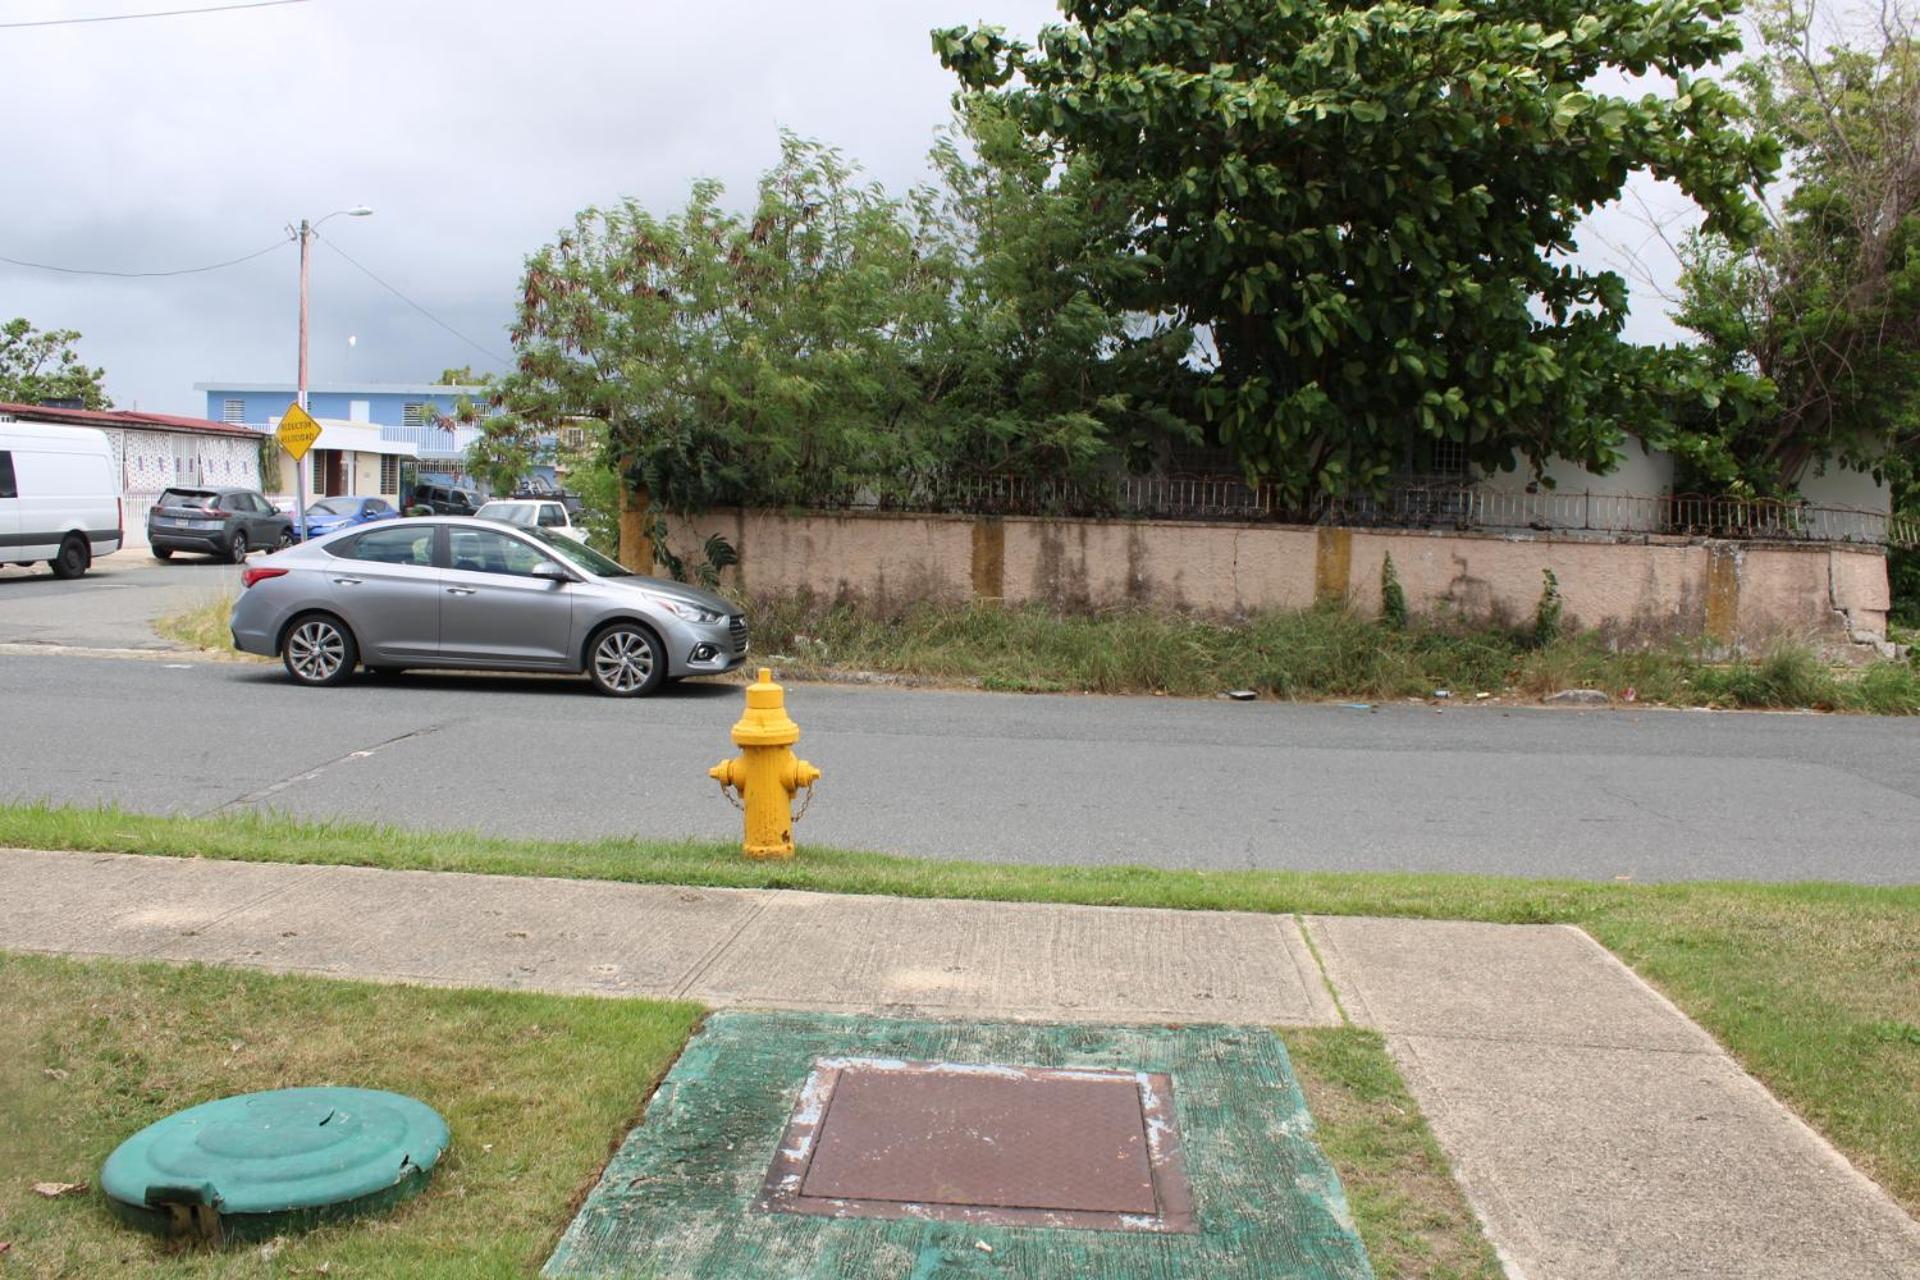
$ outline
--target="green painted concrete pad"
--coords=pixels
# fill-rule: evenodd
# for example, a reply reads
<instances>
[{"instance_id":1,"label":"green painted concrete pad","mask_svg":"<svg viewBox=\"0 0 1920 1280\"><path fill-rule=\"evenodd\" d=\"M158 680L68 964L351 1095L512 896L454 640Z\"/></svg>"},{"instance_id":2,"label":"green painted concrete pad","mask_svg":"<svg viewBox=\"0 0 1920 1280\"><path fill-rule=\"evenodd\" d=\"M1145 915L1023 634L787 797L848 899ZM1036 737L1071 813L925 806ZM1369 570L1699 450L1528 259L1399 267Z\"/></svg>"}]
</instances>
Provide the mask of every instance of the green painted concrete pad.
<instances>
[{"instance_id":1,"label":"green painted concrete pad","mask_svg":"<svg viewBox=\"0 0 1920 1280\"><path fill-rule=\"evenodd\" d=\"M449 1129L436 1111L418 1100L383 1091L340 1087L306 1087L239 1095L209 1102L172 1114L131 1136L106 1159L99 1181L113 1212L126 1223L158 1234L191 1235L216 1240L258 1239L394 1205L422 1190L449 1141Z\"/></svg>"},{"instance_id":2,"label":"green painted concrete pad","mask_svg":"<svg viewBox=\"0 0 1920 1280\"><path fill-rule=\"evenodd\" d=\"M863 1015L714 1013L686 1049L547 1262L546 1277L612 1276L731 1280L981 1280L986 1277L1140 1277L1144 1280L1370 1280L1372 1272L1335 1171L1313 1141L1312 1121L1280 1040L1262 1028L1212 1026L1154 1027L891 1021ZM966 1222L831 1217L756 1210L771 1163L816 1059L861 1058L1158 1073L1169 1076L1199 1231L1191 1234L978 1225Z\"/></svg>"}]
</instances>

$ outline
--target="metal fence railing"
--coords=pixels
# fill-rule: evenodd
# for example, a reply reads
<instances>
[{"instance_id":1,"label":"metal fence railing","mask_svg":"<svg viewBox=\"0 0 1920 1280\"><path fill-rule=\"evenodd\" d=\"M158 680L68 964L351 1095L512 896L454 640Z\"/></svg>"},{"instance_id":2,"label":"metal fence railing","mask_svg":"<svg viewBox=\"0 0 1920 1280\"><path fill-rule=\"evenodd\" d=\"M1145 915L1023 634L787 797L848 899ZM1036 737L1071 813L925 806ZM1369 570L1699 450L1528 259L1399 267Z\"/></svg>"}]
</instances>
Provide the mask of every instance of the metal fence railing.
<instances>
[{"instance_id":1,"label":"metal fence railing","mask_svg":"<svg viewBox=\"0 0 1920 1280\"><path fill-rule=\"evenodd\" d=\"M1004 515L1263 521L1401 528L1503 529L1608 535L1653 534L1759 540L1920 546L1920 519L1863 509L1784 501L1687 495L1639 495L1563 490L1520 491L1466 484L1454 479L1404 481L1378 494L1340 499L1308 511L1291 504L1273 487L1220 476L1116 476L1073 483L1013 476L909 486L892 493L857 492L820 505L836 508Z\"/></svg>"}]
</instances>

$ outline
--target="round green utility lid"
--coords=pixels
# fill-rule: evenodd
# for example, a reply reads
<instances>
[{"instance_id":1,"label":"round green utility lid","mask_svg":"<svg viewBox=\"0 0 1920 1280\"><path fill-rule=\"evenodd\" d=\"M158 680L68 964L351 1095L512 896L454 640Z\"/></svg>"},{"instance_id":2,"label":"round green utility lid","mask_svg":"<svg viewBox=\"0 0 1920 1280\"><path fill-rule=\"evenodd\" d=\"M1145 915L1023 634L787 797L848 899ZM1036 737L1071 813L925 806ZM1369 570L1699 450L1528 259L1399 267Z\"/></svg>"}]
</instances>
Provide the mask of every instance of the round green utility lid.
<instances>
[{"instance_id":1,"label":"round green utility lid","mask_svg":"<svg viewBox=\"0 0 1920 1280\"><path fill-rule=\"evenodd\" d=\"M206 1103L166 1117L131 1137L110 1155L102 1170L100 1184L116 1214L132 1224L161 1233L244 1239L272 1235L400 1202L422 1189L450 1139L443 1119L424 1103L395 1093L353 1088L313 1087L246 1094Z\"/></svg>"}]
</instances>

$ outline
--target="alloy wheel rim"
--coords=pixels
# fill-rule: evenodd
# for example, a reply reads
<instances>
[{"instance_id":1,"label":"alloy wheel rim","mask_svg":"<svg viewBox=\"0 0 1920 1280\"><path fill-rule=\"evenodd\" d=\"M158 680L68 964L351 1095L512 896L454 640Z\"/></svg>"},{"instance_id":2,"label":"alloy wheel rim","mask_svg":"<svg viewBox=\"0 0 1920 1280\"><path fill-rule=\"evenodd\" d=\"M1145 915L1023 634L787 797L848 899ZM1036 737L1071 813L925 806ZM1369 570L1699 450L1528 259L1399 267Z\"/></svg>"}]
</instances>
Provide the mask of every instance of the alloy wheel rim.
<instances>
[{"instance_id":1,"label":"alloy wheel rim","mask_svg":"<svg viewBox=\"0 0 1920 1280\"><path fill-rule=\"evenodd\" d=\"M290 639L288 649L290 661L298 674L311 681L325 681L338 672L344 663L344 639L337 629L325 623L309 622L298 628Z\"/></svg>"},{"instance_id":2,"label":"alloy wheel rim","mask_svg":"<svg viewBox=\"0 0 1920 1280\"><path fill-rule=\"evenodd\" d=\"M626 693L641 687L653 672L653 653L646 640L635 632L621 631L608 636L596 647L595 670L602 683L617 692Z\"/></svg>"}]
</instances>

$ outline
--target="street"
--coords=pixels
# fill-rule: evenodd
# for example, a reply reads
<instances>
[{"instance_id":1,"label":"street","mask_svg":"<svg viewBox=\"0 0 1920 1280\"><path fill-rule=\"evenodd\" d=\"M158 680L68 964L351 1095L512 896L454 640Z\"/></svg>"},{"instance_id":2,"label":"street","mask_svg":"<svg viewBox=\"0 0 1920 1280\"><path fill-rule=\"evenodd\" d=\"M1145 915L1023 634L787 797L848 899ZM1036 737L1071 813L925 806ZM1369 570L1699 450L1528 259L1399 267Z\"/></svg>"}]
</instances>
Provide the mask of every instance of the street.
<instances>
[{"instance_id":1,"label":"street","mask_svg":"<svg viewBox=\"0 0 1920 1280\"><path fill-rule=\"evenodd\" d=\"M143 548L101 558L79 579L64 581L54 578L46 565L37 563L29 567L0 566L0 645L14 644L122 649L162 649L168 646L152 632L153 619L238 590L238 568L203 556L183 555L161 564Z\"/></svg>"},{"instance_id":2,"label":"street","mask_svg":"<svg viewBox=\"0 0 1920 1280\"><path fill-rule=\"evenodd\" d=\"M1913 883L1920 816L1920 730L1910 721L1834 716L1390 706L1371 711L1336 706L1091 697L1051 697L794 685L788 704L804 735L798 750L826 773L816 802L795 833L801 842L911 854L1056 864L1147 864L1168 867L1462 872L1650 880L1712 878ZM727 732L741 705L738 685L691 682L637 703L594 697L582 681L421 674L318 691L290 686L278 665L25 656L0 655L0 697L9 729L0 740L0 796L189 815L254 810L530 837L735 837L739 826L706 769L732 752Z\"/></svg>"}]
</instances>

